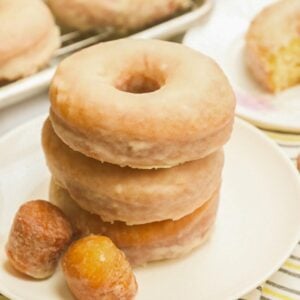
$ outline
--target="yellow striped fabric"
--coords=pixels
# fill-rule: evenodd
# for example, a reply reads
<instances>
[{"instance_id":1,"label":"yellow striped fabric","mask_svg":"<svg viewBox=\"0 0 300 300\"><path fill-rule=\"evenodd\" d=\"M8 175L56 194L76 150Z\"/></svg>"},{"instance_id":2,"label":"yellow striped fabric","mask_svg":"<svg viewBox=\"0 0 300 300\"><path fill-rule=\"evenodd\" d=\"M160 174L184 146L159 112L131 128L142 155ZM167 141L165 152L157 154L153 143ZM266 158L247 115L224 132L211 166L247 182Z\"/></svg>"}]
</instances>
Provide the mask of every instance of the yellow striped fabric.
<instances>
[{"instance_id":1,"label":"yellow striped fabric","mask_svg":"<svg viewBox=\"0 0 300 300\"><path fill-rule=\"evenodd\" d=\"M273 131L270 131L264 130L264 133L268 135L271 138L275 140L278 144L288 146L294 146L296 147L300 145L300 134L289 133L285 133Z\"/></svg>"}]
</instances>

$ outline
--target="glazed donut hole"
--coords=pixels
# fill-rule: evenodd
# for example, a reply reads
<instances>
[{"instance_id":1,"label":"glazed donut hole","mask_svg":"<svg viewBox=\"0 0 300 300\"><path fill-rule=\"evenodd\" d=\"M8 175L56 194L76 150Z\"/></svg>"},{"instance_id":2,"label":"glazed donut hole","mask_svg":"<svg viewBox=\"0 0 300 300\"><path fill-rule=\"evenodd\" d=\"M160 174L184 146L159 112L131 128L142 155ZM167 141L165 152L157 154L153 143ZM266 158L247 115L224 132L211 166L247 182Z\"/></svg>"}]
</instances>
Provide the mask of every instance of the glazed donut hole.
<instances>
[{"instance_id":1,"label":"glazed donut hole","mask_svg":"<svg viewBox=\"0 0 300 300\"><path fill-rule=\"evenodd\" d=\"M40 279L50 277L55 271L59 258L71 241L73 236L73 230L71 224L63 212L59 208L48 202L43 200L32 200L23 204L16 213L6 246L6 251L8 260L16 270L33 278Z\"/></svg>"},{"instance_id":2,"label":"glazed donut hole","mask_svg":"<svg viewBox=\"0 0 300 300\"><path fill-rule=\"evenodd\" d=\"M150 70L146 69L135 70L129 67L128 70L121 72L114 84L115 88L121 91L134 94L139 94L155 92L165 85L166 79L166 75L158 68L154 68Z\"/></svg>"}]
</instances>

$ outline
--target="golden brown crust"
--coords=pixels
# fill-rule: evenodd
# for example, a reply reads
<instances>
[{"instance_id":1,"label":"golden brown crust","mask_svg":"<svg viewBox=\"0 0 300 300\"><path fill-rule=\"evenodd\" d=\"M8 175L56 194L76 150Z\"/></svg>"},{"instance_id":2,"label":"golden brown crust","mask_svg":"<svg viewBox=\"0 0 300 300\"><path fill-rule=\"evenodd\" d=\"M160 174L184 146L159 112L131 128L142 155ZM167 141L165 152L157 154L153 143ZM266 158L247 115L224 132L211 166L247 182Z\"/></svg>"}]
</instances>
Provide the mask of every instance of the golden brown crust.
<instances>
[{"instance_id":1,"label":"golden brown crust","mask_svg":"<svg viewBox=\"0 0 300 300\"><path fill-rule=\"evenodd\" d=\"M187 253L204 242L208 236L214 223L218 206L219 190L217 190L209 200L191 214L176 221L167 220L159 222L129 226L121 222L108 223L103 221L99 216L92 214L80 208L65 190L52 180L50 187L50 201L61 209L69 217L80 236L92 234L101 234L110 237L117 246L124 251L130 262L134 265L144 264L150 261L175 258Z\"/></svg>"},{"instance_id":2,"label":"golden brown crust","mask_svg":"<svg viewBox=\"0 0 300 300\"><path fill-rule=\"evenodd\" d=\"M132 270L122 251L115 246L109 238L102 236L90 235L73 243L66 252L62 261L62 268L69 287L78 300L129 300L133 299L137 291L137 284Z\"/></svg>"},{"instance_id":3,"label":"golden brown crust","mask_svg":"<svg viewBox=\"0 0 300 300\"><path fill-rule=\"evenodd\" d=\"M49 169L60 185L67 189L78 204L83 208L93 213L101 215L104 220L109 221L121 220L129 224L136 224L152 222L167 219L178 219L190 213L203 204L212 194L220 184L224 157L222 149L200 160L186 163L169 169L147 170L139 170L126 167L123 168L91 159L71 149L62 142L54 132L49 119L44 126L42 136L42 143Z\"/></svg>"},{"instance_id":4,"label":"golden brown crust","mask_svg":"<svg viewBox=\"0 0 300 300\"><path fill-rule=\"evenodd\" d=\"M30 201L22 205L16 214L6 247L7 256L11 264L20 272L35 278L45 278L52 275L56 267L59 258L66 246L70 243L72 235L72 228L65 216L57 207L46 201L39 200Z\"/></svg>"},{"instance_id":5,"label":"golden brown crust","mask_svg":"<svg viewBox=\"0 0 300 300\"><path fill-rule=\"evenodd\" d=\"M214 62L207 57L183 46L168 42L153 40L133 40L125 39L100 44L79 52L63 61L59 66L50 88L51 110L50 117L56 134L71 148L95 159L119 165L140 168L170 167L188 161L199 159L217 150L229 139L232 128L235 100L232 90L224 74ZM150 80L156 80L160 88L154 91L144 93L126 92L126 89L134 89L145 75ZM136 78L134 85L128 88L125 83ZM117 59L120 55L120 49L122 49L122 59ZM81 74L79 81L77 75Z\"/></svg>"},{"instance_id":6,"label":"golden brown crust","mask_svg":"<svg viewBox=\"0 0 300 300\"><path fill-rule=\"evenodd\" d=\"M59 46L60 43L58 27L55 25L53 17L47 7L42 1L36 0L31 0L29 5L27 0L1 0L0 5L0 22L1 26L0 37L0 41L5 41L0 44L0 80L13 80L33 73L46 64L54 52Z\"/></svg>"},{"instance_id":7,"label":"golden brown crust","mask_svg":"<svg viewBox=\"0 0 300 300\"><path fill-rule=\"evenodd\" d=\"M254 18L249 27L246 37L246 59L250 70L258 81L260 83L268 90L274 92L277 88L271 77L272 67L270 64L270 56L296 38L300 38L300 0L280 0L266 7Z\"/></svg>"},{"instance_id":8,"label":"golden brown crust","mask_svg":"<svg viewBox=\"0 0 300 300\"><path fill-rule=\"evenodd\" d=\"M113 27L123 31L136 30L160 21L171 16L176 13L187 9L192 6L192 0L151 0L153 1L129 0L114 1L96 0L83 1L75 0L48 0L49 5L55 15L61 23L69 27L81 30L91 30L106 27Z\"/></svg>"}]
</instances>

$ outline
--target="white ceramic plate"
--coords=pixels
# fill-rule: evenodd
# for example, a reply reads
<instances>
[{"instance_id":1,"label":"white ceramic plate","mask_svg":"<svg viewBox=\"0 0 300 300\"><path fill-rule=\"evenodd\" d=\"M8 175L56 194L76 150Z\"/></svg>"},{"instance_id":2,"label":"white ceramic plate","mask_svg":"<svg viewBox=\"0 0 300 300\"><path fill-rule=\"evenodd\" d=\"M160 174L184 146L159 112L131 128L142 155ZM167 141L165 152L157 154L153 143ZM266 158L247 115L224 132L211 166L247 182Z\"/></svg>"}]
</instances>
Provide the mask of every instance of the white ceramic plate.
<instances>
[{"instance_id":1,"label":"white ceramic plate","mask_svg":"<svg viewBox=\"0 0 300 300\"><path fill-rule=\"evenodd\" d=\"M231 141L226 147L226 160L223 178L223 185L220 208L213 236L206 245L183 259L154 264L136 270L139 292L137 299L146 300L160 299L221 300L238 298L255 287L276 271L289 255L300 237L300 187L296 171L289 161L273 143L251 126L237 119ZM4 246L13 217L19 206L26 200L37 198L47 198L47 189L50 176L47 170L40 144L40 135L42 122L45 117L34 120L10 133L0 141L0 292L12 299L39 300L72 299L60 270L50 279L43 281L35 281L21 276L14 271L7 262L4 251Z\"/></svg>"},{"instance_id":2,"label":"white ceramic plate","mask_svg":"<svg viewBox=\"0 0 300 300\"><path fill-rule=\"evenodd\" d=\"M271 0L249 0L245 1L237 0L219 0L211 17L208 22L187 32L184 39L185 44L210 56L216 60L221 66L229 78L235 90L238 102L237 109L237 114L257 125L263 128L295 132L300 132L300 86L295 87L274 95L267 92L259 86L248 71L245 65L244 58L244 37L250 22L255 15L266 5L274 1Z\"/></svg>"}]
</instances>

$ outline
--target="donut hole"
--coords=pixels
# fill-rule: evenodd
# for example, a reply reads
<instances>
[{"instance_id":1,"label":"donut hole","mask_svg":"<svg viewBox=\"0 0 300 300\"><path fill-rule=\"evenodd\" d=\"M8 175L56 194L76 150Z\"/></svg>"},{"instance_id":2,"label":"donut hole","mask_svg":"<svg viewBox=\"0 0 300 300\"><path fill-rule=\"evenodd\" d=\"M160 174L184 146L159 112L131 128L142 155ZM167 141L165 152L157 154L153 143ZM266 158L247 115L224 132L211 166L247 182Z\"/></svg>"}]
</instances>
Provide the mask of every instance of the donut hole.
<instances>
[{"instance_id":1,"label":"donut hole","mask_svg":"<svg viewBox=\"0 0 300 300\"><path fill-rule=\"evenodd\" d=\"M121 78L117 81L115 86L118 90L130 93L138 94L145 93L150 93L160 89L164 83L162 76L158 76L156 77L142 73L135 73L131 74L127 74L126 76L121 76Z\"/></svg>"}]
</instances>

